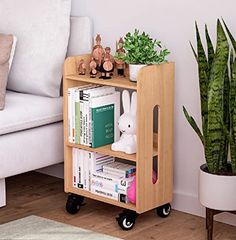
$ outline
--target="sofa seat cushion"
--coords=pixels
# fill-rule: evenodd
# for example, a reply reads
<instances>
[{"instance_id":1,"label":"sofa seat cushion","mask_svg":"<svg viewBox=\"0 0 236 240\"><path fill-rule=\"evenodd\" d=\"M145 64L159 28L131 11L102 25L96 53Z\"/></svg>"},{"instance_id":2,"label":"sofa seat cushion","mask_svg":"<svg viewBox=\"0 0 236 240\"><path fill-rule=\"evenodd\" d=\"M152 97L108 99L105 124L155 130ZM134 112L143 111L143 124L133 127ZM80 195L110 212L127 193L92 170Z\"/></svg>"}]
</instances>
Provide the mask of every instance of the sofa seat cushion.
<instances>
[{"instance_id":1,"label":"sofa seat cushion","mask_svg":"<svg viewBox=\"0 0 236 240\"><path fill-rule=\"evenodd\" d=\"M28 94L17 93L11 91L7 91L5 107L4 111L0 111L0 135L6 134L28 129L45 125L52 123L61 121L63 118L63 101L62 97L56 98L45 97Z\"/></svg>"}]
</instances>

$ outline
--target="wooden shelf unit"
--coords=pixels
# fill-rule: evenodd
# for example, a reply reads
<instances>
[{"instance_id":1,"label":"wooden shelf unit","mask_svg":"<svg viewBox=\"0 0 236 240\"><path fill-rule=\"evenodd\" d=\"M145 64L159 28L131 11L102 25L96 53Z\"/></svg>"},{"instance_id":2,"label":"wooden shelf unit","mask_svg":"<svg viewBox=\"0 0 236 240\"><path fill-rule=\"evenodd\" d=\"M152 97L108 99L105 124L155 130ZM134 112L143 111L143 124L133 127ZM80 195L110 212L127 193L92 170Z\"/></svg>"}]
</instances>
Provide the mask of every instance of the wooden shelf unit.
<instances>
[{"instance_id":1,"label":"wooden shelf unit","mask_svg":"<svg viewBox=\"0 0 236 240\"><path fill-rule=\"evenodd\" d=\"M83 196L135 211L139 214L163 205L172 201L173 178L173 164L172 160L173 154L173 122L174 68L174 63L167 63L159 65L153 65L143 68L139 73L137 83L133 83L127 78L123 78L114 76L111 80L102 80L98 78L93 79L86 75L84 76L76 74L76 66L80 59L84 59L87 66L89 66L90 55L81 55L67 58L64 65L64 77L63 81L64 101L64 137L65 171L65 192L77 194ZM129 89L137 91L137 153L130 155L120 152L115 152L111 150L110 145L97 148L92 148L82 145L68 143L68 109L67 88L84 85L89 83L113 86L119 88ZM72 147L79 148L112 156L128 160L136 163L136 205L123 203L93 194L85 190L74 188L72 182ZM158 181L154 184L152 183L153 161L153 156L157 156L157 169ZM153 132L153 125L154 123L153 112L156 105L158 108L158 119L156 119L158 128L158 134ZM89 73L89 68L86 72Z\"/></svg>"}]
</instances>

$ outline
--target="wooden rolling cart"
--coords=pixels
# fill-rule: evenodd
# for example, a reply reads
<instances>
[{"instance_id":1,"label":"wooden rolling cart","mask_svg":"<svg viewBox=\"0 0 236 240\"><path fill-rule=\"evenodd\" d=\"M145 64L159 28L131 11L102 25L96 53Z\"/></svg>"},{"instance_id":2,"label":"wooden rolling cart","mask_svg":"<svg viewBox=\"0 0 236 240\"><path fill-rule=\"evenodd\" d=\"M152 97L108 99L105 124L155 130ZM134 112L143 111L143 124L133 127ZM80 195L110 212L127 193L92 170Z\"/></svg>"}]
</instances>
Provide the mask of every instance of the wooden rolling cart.
<instances>
[{"instance_id":1,"label":"wooden rolling cart","mask_svg":"<svg viewBox=\"0 0 236 240\"><path fill-rule=\"evenodd\" d=\"M63 83L64 93L64 143L65 165L65 192L70 193L67 200L66 209L69 213L74 214L78 211L85 197L115 205L127 209L116 218L121 228L128 230L132 228L138 215L152 209L156 209L158 215L162 217L168 216L171 209L170 202L172 201L173 171L173 165L172 161L173 151L173 105L174 83L174 63L167 63L159 65L148 66L142 69L139 74L137 83L132 82L127 78L123 78L114 76L109 80L102 80L98 78L91 78L87 75L78 75L76 69L77 64L80 59L84 59L87 67L89 65L90 55L81 55L83 56L70 57L66 59L64 66L64 79ZM82 145L68 143L68 107L67 88L84 85L89 83L113 86L119 88L128 89L137 91L137 154L128 155L124 153L112 151L110 145L97 148L92 148ZM72 164L72 148L78 148L112 156L119 158L128 160L136 163L136 205L124 203L96 195L82 189L74 188L72 180L73 173ZM152 181L153 165L153 159L157 159L157 181L154 185ZM158 117L157 122L158 130L156 134L153 129L154 121L154 109L157 105ZM157 156L157 158L152 157Z\"/></svg>"}]
</instances>

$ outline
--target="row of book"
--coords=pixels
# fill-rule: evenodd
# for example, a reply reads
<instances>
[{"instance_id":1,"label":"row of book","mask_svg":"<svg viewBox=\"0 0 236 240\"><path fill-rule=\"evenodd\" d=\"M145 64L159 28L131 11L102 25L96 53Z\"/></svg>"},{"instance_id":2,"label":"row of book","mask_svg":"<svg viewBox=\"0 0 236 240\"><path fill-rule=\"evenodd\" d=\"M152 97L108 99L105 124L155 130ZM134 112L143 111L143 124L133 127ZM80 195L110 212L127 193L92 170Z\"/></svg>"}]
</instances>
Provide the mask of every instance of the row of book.
<instances>
[{"instance_id":1,"label":"row of book","mask_svg":"<svg viewBox=\"0 0 236 240\"><path fill-rule=\"evenodd\" d=\"M73 186L76 188L80 188L90 192L97 195L105 197L122 202L128 203L127 191L131 184L136 173L136 168L135 166L116 161L113 157L84 150L75 148L74 147L72 151L73 167Z\"/></svg>"},{"instance_id":2,"label":"row of book","mask_svg":"<svg viewBox=\"0 0 236 240\"><path fill-rule=\"evenodd\" d=\"M120 114L120 92L116 91L114 87L90 84L71 88L68 88L68 141L71 143L86 145L94 148L110 144L119 139L119 130L117 126Z\"/></svg>"}]
</instances>

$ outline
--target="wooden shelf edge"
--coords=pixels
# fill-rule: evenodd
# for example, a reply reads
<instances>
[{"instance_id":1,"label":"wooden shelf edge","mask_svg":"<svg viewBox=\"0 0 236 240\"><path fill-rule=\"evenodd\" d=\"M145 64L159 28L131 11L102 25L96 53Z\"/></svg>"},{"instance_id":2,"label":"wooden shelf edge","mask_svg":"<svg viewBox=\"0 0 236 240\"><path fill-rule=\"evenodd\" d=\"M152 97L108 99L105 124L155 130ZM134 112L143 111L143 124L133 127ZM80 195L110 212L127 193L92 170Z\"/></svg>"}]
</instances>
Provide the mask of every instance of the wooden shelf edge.
<instances>
[{"instance_id":1,"label":"wooden shelf edge","mask_svg":"<svg viewBox=\"0 0 236 240\"><path fill-rule=\"evenodd\" d=\"M132 204L128 203L129 204L124 203L111 199L97 195L87 191L81 189L75 188L72 187L72 188L65 189L65 192L69 193L73 193L79 195L95 200L99 201L113 205L123 208L128 209L135 211L136 211L136 206Z\"/></svg>"},{"instance_id":2,"label":"wooden shelf edge","mask_svg":"<svg viewBox=\"0 0 236 240\"><path fill-rule=\"evenodd\" d=\"M119 158L124 159L131 161L136 162L136 154L127 154L122 152L118 152L111 150L111 145L108 145L96 148L92 148L84 145L68 143L67 141L66 146L67 146L81 149L89 151L94 152L111 156ZM153 147L153 157L158 155L158 151L157 147Z\"/></svg>"},{"instance_id":3,"label":"wooden shelf edge","mask_svg":"<svg viewBox=\"0 0 236 240\"><path fill-rule=\"evenodd\" d=\"M128 160L135 162L136 162L136 154L126 154L122 152L118 152L111 150L111 145L108 145L96 148L93 148L83 145L68 143L67 142L67 146L72 147L73 147L89 151L94 152L111 156Z\"/></svg>"},{"instance_id":4,"label":"wooden shelf edge","mask_svg":"<svg viewBox=\"0 0 236 240\"><path fill-rule=\"evenodd\" d=\"M65 75L65 78L68 80L85 82L90 83L104 85L117 87L121 88L125 88L135 90L137 90L137 84L132 82L127 78L118 77L114 77L110 80L102 80L97 77L98 78L90 78L89 76L85 75L69 74L71 75Z\"/></svg>"}]
</instances>

